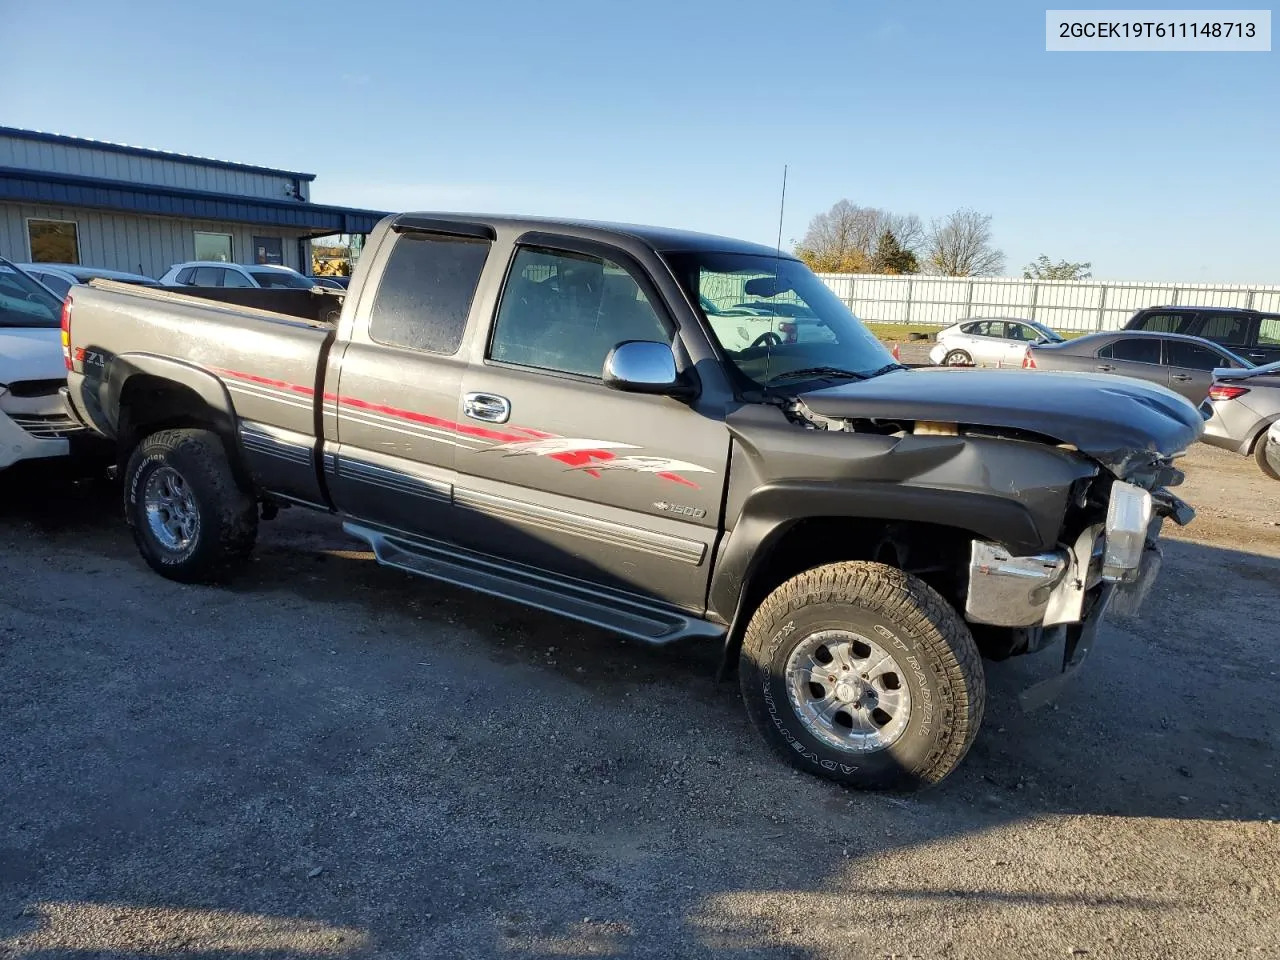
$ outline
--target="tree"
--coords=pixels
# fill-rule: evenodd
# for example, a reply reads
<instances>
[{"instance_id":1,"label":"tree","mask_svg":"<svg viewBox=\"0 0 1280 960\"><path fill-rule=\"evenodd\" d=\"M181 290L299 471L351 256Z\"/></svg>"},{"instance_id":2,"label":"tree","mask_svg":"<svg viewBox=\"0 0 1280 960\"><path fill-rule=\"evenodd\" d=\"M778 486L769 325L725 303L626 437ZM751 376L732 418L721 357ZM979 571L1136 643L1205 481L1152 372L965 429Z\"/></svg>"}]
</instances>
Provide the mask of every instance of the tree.
<instances>
[{"instance_id":1,"label":"tree","mask_svg":"<svg viewBox=\"0 0 1280 960\"><path fill-rule=\"evenodd\" d=\"M931 222L925 245L925 266L929 272L942 275L968 277L997 275L1003 270L1005 263L1004 253L992 246L991 216L963 207L942 219Z\"/></svg>"},{"instance_id":2,"label":"tree","mask_svg":"<svg viewBox=\"0 0 1280 960\"><path fill-rule=\"evenodd\" d=\"M1023 274L1024 279L1040 280L1084 280L1091 277L1091 262L1071 262L1063 260L1054 263L1049 260L1048 256L1042 254L1037 260L1024 267Z\"/></svg>"},{"instance_id":3,"label":"tree","mask_svg":"<svg viewBox=\"0 0 1280 960\"><path fill-rule=\"evenodd\" d=\"M826 212L817 215L811 220L804 237L796 247L796 254L816 271L846 273L866 272L871 270L879 240L886 231L892 232L901 249L913 253L919 249L925 237L924 228L919 216L894 214L878 208L862 207L842 198Z\"/></svg>"},{"instance_id":4,"label":"tree","mask_svg":"<svg viewBox=\"0 0 1280 960\"><path fill-rule=\"evenodd\" d=\"M918 257L910 250L904 249L892 230L886 229L881 234L870 262L870 272L886 274L906 274L919 272Z\"/></svg>"}]
</instances>

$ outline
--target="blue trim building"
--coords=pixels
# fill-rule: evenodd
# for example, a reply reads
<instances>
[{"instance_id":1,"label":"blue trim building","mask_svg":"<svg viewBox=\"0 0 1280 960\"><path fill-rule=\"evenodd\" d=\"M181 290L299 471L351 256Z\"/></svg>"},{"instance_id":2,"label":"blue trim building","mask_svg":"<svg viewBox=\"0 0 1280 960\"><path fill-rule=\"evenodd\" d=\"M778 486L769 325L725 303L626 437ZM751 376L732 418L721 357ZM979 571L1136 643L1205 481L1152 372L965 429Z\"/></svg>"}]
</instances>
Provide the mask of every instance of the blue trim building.
<instances>
[{"instance_id":1,"label":"blue trim building","mask_svg":"<svg viewBox=\"0 0 1280 960\"><path fill-rule=\"evenodd\" d=\"M310 272L310 240L336 234L365 235L385 213L310 202L311 174L0 126L0 255L19 261L68 261L159 276L172 263L195 259L225 259L238 263L277 262Z\"/></svg>"}]
</instances>

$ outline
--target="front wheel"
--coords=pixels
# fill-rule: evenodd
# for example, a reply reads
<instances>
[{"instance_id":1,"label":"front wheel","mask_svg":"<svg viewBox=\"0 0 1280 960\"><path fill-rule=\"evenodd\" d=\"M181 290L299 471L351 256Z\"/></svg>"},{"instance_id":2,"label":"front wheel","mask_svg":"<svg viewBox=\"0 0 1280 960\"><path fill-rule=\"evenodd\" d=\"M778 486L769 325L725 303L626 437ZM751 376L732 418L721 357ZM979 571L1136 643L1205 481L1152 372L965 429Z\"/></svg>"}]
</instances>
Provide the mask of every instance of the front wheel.
<instances>
[{"instance_id":1,"label":"front wheel","mask_svg":"<svg viewBox=\"0 0 1280 960\"><path fill-rule=\"evenodd\" d=\"M861 789L911 788L939 782L959 764L976 736L985 703L985 680L978 650L966 625L948 603L922 580L881 563L845 562L814 568L784 583L765 599L748 624L741 654L740 679L745 704L752 722L775 752L800 769Z\"/></svg>"},{"instance_id":2,"label":"front wheel","mask_svg":"<svg viewBox=\"0 0 1280 960\"><path fill-rule=\"evenodd\" d=\"M124 493L126 517L141 555L154 570L172 580L187 583L207 583L225 580L248 558L257 536L256 502L238 486L221 439L211 431L195 429L161 430L144 438L133 451L126 468Z\"/></svg>"}]
</instances>

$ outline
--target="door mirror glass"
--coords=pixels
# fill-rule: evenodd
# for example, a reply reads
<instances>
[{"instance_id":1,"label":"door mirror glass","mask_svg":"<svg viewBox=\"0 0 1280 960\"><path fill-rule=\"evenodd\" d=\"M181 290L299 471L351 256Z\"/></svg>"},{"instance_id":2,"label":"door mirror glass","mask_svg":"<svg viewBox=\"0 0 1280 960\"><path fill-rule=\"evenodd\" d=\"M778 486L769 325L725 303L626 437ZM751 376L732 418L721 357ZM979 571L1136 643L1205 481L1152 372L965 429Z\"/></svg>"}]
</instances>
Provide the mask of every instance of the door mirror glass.
<instances>
[{"instance_id":1,"label":"door mirror glass","mask_svg":"<svg viewBox=\"0 0 1280 960\"><path fill-rule=\"evenodd\" d=\"M621 391L676 396L686 396L692 392L679 375L672 349L667 344L653 341L626 341L614 347L605 359L602 381L608 386Z\"/></svg>"}]
</instances>

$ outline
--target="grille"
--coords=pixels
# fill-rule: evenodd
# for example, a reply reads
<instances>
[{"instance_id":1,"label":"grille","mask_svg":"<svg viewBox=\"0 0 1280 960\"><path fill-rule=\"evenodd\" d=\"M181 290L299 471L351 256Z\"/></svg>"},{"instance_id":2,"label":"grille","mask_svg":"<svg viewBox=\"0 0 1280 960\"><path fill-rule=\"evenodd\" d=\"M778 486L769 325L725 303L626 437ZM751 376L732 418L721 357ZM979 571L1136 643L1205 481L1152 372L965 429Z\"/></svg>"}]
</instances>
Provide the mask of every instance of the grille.
<instances>
[{"instance_id":1,"label":"grille","mask_svg":"<svg viewBox=\"0 0 1280 960\"><path fill-rule=\"evenodd\" d=\"M21 381L10 384L8 390L11 396L25 398L36 398L56 395L61 387L66 385L66 379L58 379Z\"/></svg>"},{"instance_id":2,"label":"grille","mask_svg":"<svg viewBox=\"0 0 1280 960\"><path fill-rule=\"evenodd\" d=\"M41 439L54 439L63 438L75 433L83 432L83 428L69 416L64 414L45 415L25 414L20 415L8 414L9 418L21 428L34 437Z\"/></svg>"}]
</instances>

